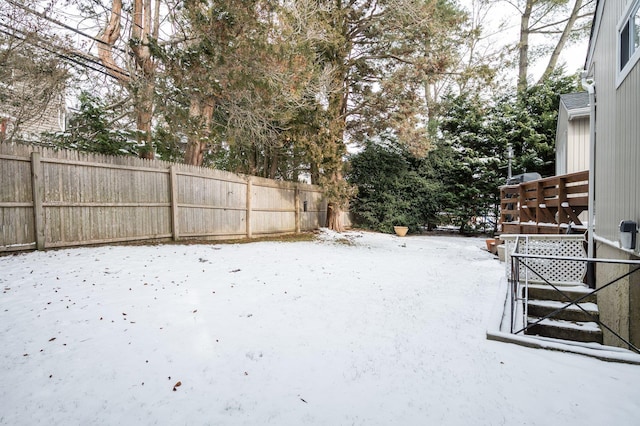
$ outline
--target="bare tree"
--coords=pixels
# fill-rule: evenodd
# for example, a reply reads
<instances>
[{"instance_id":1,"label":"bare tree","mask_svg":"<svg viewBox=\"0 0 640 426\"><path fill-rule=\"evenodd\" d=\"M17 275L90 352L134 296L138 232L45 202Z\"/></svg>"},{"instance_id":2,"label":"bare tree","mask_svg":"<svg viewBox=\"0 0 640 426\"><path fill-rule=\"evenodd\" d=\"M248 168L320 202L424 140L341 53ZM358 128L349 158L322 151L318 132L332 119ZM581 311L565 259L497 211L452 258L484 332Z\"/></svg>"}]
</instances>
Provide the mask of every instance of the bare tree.
<instances>
[{"instance_id":1,"label":"bare tree","mask_svg":"<svg viewBox=\"0 0 640 426\"><path fill-rule=\"evenodd\" d=\"M576 38L585 33L589 25L595 4L595 0L502 0L514 7L520 15L519 41L517 45L518 57L518 77L517 88L520 93L528 87L528 75L530 63L531 37L535 35L541 35L551 40L553 44L546 68L539 82L550 75L556 67L562 50L572 38Z\"/></svg>"},{"instance_id":2,"label":"bare tree","mask_svg":"<svg viewBox=\"0 0 640 426\"><path fill-rule=\"evenodd\" d=\"M123 5L122 0L113 0L109 9L109 18L99 37L102 42L97 44L98 55L108 72L128 90L134 102L138 143L145 146L141 151L141 155L146 158L154 158L154 149L152 143L152 124L154 105L154 93L156 72L157 66L151 54L151 44L157 42L160 24L160 0L134 0L131 12L131 23L127 36L122 34ZM125 55L122 63L118 63L114 56L114 46L126 36L126 44L133 60L129 61L129 55Z\"/></svg>"}]
</instances>

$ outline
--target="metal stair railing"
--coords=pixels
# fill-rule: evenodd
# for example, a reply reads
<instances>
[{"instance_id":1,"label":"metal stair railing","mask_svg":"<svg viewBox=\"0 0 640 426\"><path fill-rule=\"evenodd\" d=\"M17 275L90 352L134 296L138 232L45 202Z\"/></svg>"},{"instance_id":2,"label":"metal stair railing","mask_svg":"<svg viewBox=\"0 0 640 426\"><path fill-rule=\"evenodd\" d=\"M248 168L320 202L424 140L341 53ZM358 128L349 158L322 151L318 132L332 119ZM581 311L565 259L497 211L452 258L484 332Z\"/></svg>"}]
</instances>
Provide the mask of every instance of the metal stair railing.
<instances>
[{"instance_id":1,"label":"metal stair railing","mask_svg":"<svg viewBox=\"0 0 640 426\"><path fill-rule=\"evenodd\" d=\"M640 354L640 349L582 307L579 303L584 300L640 270L640 261L563 256L551 256L519 253L521 238L520 236L516 238L515 246L510 256L511 264L510 284L511 292L511 334L518 334L522 333L545 320L554 316L572 306L576 306L595 322L607 330L627 345L632 350ZM530 260L534 259L541 260L550 260L572 262L582 262L596 264L614 264L636 266L631 270L625 273L603 285L573 300L556 285L551 282L532 266ZM527 312L529 273L537 277L556 291L569 303L561 308L559 308L530 324L528 323ZM517 330L517 312L521 308L523 315L523 327ZM524 281L520 276L520 265L524 266ZM518 307L518 302L522 302L522 307ZM528 242L528 236L524 236L526 242ZM522 296L518 296L523 289Z\"/></svg>"}]
</instances>

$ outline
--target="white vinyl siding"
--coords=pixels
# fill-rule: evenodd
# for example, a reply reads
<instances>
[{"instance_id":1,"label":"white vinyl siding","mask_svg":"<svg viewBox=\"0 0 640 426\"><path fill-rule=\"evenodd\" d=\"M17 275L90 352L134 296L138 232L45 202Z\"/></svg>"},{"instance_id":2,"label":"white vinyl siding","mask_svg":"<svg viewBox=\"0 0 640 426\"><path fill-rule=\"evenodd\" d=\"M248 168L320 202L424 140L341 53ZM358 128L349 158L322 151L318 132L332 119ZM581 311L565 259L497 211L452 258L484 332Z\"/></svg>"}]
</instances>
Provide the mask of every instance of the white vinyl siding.
<instances>
[{"instance_id":1,"label":"white vinyl siding","mask_svg":"<svg viewBox=\"0 0 640 426\"><path fill-rule=\"evenodd\" d=\"M572 173L587 170L589 169L589 139L590 135L589 118L579 118L569 121L568 125L567 146L567 164L566 173Z\"/></svg>"}]
</instances>

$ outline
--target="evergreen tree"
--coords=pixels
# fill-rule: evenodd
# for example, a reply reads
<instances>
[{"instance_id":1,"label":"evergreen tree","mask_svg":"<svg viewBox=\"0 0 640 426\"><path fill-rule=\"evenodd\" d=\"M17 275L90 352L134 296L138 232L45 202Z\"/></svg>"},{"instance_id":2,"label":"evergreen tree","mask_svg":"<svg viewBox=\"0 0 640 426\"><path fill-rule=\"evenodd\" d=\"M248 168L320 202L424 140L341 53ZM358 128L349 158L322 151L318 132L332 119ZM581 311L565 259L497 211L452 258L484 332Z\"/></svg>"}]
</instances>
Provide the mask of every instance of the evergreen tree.
<instances>
[{"instance_id":1,"label":"evergreen tree","mask_svg":"<svg viewBox=\"0 0 640 426\"><path fill-rule=\"evenodd\" d=\"M79 111L71 115L69 121L66 132L61 134L52 134L43 136L43 143L52 145L56 147L112 155L138 155L139 146L133 135L126 131L117 129L114 125L114 118L102 100L97 97L86 92L82 92L79 96L80 106Z\"/></svg>"},{"instance_id":2,"label":"evergreen tree","mask_svg":"<svg viewBox=\"0 0 640 426\"><path fill-rule=\"evenodd\" d=\"M500 169L504 162L503 154L506 148L504 141L494 138L491 132L491 110L477 96L463 94L456 97L447 97L445 104L443 118L441 125L442 136L435 151L431 156L440 164L436 168L444 188L443 195L442 211L451 222L460 228L461 233L466 233L486 230L488 226L491 230L495 222L499 200L499 187L503 180Z\"/></svg>"},{"instance_id":3,"label":"evergreen tree","mask_svg":"<svg viewBox=\"0 0 640 426\"><path fill-rule=\"evenodd\" d=\"M433 225L438 219L440 184L434 180L430 164L426 159L416 157L390 137L381 142L377 143L369 141L363 150L351 158L349 171L347 175L348 182L357 187L357 195L352 199L350 210L354 214L358 225L370 229L391 233L396 225L409 227L410 232L420 232L424 225Z\"/></svg>"},{"instance_id":4,"label":"evergreen tree","mask_svg":"<svg viewBox=\"0 0 640 426\"><path fill-rule=\"evenodd\" d=\"M544 177L555 175L555 142L560 95L578 91L578 76L562 76L562 69L555 72L540 85L529 87L518 95L499 96L492 111L491 128L492 137L501 145L511 144L514 150L513 173L538 172Z\"/></svg>"}]
</instances>

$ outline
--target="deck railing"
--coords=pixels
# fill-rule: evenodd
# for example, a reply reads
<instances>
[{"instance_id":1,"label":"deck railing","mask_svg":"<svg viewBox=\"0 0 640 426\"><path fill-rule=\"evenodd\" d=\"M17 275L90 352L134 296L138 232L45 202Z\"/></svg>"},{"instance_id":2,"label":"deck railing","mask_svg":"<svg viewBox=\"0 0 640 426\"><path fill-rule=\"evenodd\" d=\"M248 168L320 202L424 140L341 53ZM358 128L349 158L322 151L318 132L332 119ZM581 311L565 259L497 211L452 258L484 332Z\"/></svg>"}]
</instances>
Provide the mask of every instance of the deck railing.
<instances>
[{"instance_id":1,"label":"deck railing","mask_svg":"<svg viewBox=\"0 0 640 426\"><path fill-rule=\"evenodd\" d=\"M570 233L571 228L584 230L586 223L580 218L580 214L588 210L588 188L589 171L575 173L536 180L515 185L507 185L500 188L501 208L500 222L503 233L512 234L555 234Z\"/></svg>"}]
</instances>

